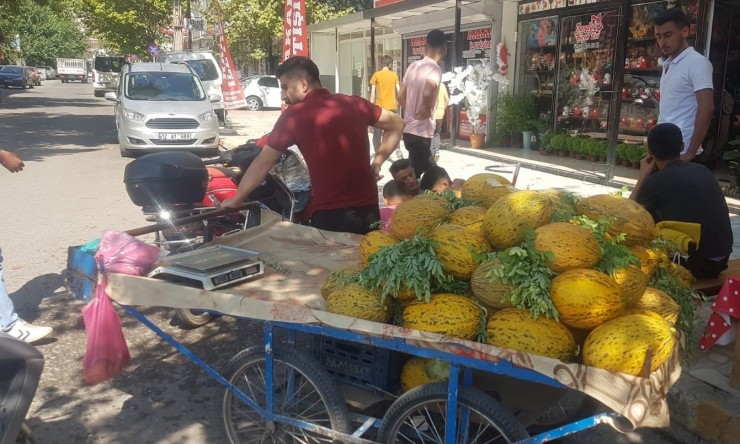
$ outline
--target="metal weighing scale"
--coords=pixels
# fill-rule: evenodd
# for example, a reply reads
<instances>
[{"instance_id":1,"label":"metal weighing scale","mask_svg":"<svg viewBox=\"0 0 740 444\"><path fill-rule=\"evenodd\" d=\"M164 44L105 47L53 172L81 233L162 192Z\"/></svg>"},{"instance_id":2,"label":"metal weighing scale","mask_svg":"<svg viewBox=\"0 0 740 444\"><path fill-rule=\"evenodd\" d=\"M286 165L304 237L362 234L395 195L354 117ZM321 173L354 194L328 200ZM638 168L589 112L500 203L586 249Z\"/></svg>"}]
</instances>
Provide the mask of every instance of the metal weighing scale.
<instances>
[{"instance_id":1,"label":"metal weighing scale","mask_svg":"<svg viewBox=\"0 0 740 444\"><path fill-rule=\"evenodd\" d=\"M264 274L264 263L260 261L258 252L221 245L213 245L191 251L169 255L162 259L154 270L149 273L147 277L154 277L184 282L192 285L199 286L206 290L213 290Z\"/></svg>"}]
</instances>

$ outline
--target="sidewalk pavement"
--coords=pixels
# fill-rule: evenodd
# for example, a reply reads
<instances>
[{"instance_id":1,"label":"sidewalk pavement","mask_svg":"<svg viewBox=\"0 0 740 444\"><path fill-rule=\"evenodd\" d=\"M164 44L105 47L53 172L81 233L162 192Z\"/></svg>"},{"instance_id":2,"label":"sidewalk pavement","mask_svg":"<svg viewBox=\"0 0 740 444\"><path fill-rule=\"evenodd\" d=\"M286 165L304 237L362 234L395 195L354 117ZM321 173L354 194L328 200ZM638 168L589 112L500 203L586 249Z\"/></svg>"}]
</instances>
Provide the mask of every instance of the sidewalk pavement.
<instances>
[{"instance_id":1,"label":"sidewalk pavement","mask_svg":"<svg viewBox=\"0 0 740 444\"><path fill-rule=\"evenodd\" d=\"M730 387L728 383L733 360L734 344L724 346L715 346L705 353L696 351L684 366L682 376L669 392L669 403L671 411L671 425L668 431L677 442L688 443L706 442L719 443L736 443L740 434L740 391ZM478 173L486 172L497 173L511 180L518 163L520 168L515 186L519 189L557 189L566 190L582 196L609 193L634 185L636 176L628 169L619 167L613 180L607 185L601 184L599 174L603 174L603 165L585 161L570 159L554 164L563 159L550 159L546 157L536 157L536 152L524 153L520 150L508 149L474 150L461 143L447 150L440 151L439 165L444 167L452 178L466 178ZM228 119L230 126L238 135L222 137L223 144L230 148L240 145L248 139L259 137L270 131L280 112L274 111L253 112L238 110L229 112ZM697 337L702 334L711 310L711 302L704 302L698 310L695 331ZM740 258L740 216L730 214L735 241L732 258ZM391 161L384 163L382 172L384 176L378 184L379 196L382 196L382 186L392 177L388 171ZM734 204L740 209L740 200L732 199ZM395 154L390 157L395 160Z\"/></svg>"}]
</instances>

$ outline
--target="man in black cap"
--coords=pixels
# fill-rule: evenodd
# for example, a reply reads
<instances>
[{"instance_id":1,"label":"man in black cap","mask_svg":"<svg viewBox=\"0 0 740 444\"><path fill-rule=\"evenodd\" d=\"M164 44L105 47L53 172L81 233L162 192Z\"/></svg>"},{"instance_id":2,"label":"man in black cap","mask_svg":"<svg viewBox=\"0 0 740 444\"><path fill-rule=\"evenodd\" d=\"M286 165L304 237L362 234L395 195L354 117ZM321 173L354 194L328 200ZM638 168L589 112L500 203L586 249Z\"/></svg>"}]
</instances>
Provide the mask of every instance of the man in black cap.
<instances>
[{"instance_id":1,"label":"man in black cap","mask_svg":"<svg viewBox=\"0 0 740 444\"><path fill-rule=\"evenodd\" d=\"M683 146L683 139L681 131L676 125L669 123L662 123L655 126L648 135L648 155L641 162L639 178L630 198L643 205L652 215L656 222L667 221L687 222L701 224L699 246L693 251L690 247L688 260L684 265L698 279L715 278L726 268L729 257L732 251L733 239L727 204L714 174L703 165L682 161L680 157Z\"/></svg>"}]
</instances>

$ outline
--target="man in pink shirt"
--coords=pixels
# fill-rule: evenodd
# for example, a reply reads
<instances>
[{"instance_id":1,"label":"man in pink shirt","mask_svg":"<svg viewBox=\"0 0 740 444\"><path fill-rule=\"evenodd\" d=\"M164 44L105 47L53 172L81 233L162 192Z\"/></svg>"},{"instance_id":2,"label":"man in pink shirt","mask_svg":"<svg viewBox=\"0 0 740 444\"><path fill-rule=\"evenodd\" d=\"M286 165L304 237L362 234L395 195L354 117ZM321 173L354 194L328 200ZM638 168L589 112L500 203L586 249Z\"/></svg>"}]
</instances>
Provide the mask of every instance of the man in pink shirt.
<instances>
[{"instance_id":1,"label":"man in pink shirt","mask_svg":"<svg viewBox=\"0 0 740 444\"><path fill-rule=\"evenodd\" d=\"M429 32L426 39L425 57L421 60L412 63L407 69L398 96L398 102L403 108L403 115L406 125L403 135L403 140L417 177L421 176L431 165L431 142L434 135L435 125L433 114L438 96L438 89L441 81L442 71L439 63L447 53L445 33L437 29Z\"/></svg>"}]
</instances>

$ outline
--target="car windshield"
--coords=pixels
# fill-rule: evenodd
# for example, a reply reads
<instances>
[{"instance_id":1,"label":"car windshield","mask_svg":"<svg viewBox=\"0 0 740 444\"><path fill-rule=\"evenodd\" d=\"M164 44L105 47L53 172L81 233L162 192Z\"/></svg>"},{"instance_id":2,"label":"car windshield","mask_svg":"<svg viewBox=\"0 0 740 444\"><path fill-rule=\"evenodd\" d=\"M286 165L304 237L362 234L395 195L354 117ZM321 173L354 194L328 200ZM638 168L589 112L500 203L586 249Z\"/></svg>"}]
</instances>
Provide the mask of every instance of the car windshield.
<instances>
[{"instance_id":1,"label":"car windshield","mask_svg":"<svg viewBox=\"0 0 740 444\"><path fill-rule=\"evenodd\" d=\"M198 101L206 99L205 94L202 88L196 77L188 73L154 72L138 72L131 73L126 76L124 93L127 98L134 100L165 101Z\"/></svg>"},{"instance_id":2,"label":"car windshield","mask_svg":"<svg viewBox=\"0 0 740 444\"><path fill-rule=\"evenodd\" d=\"M95 57L94 62L94 69L99 72L120 72L121 68L125 64L125 59L122 57Z\"/></svg>"},{"instance_id":3,"label":"car windshield","mask_svg":"<svg viewBox=\"0 0 740 444\"><path fill-rule=\"evenodd\" d=\"M23 73L22 68L18 67L8 66L6 66L3 70L4 73L15 74L21 74Z\"/></svg>"},{"instance_id":4,"label":"car windshield","mask_svg":"<svg viewBox=\"0 0 740 444\"><path fill-rule=\"evenodd\" d=\"M196 60L185 60L184 63L191 67L198 76L202 81L210 81L218 79L218 69L215 65L212 60L206 59L200 59Z\"/></svg>"}]
</instances>

